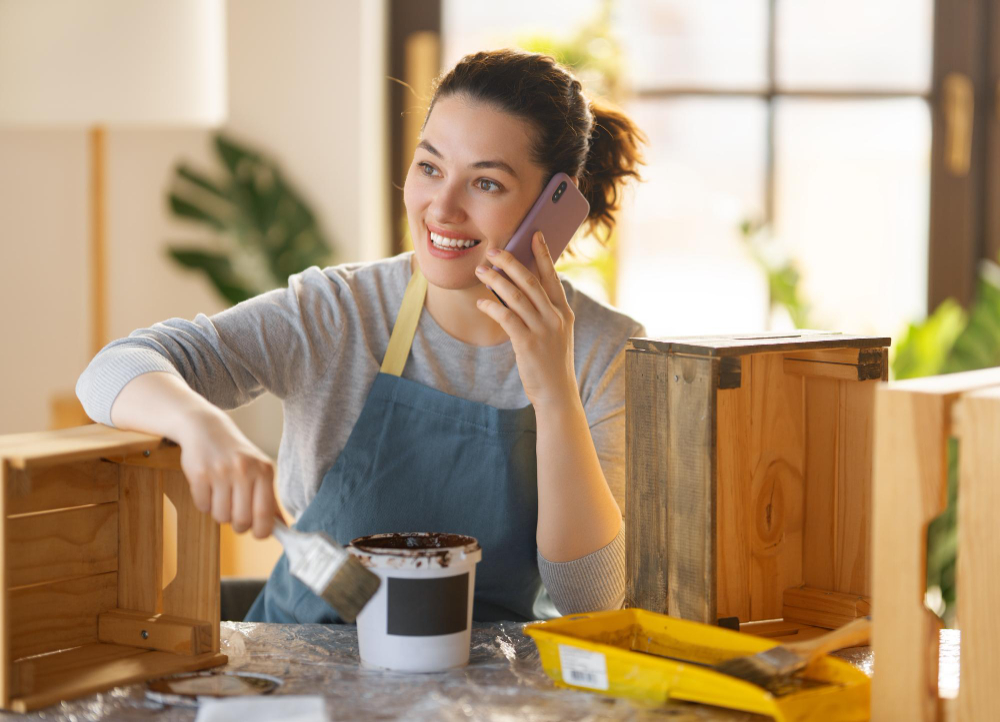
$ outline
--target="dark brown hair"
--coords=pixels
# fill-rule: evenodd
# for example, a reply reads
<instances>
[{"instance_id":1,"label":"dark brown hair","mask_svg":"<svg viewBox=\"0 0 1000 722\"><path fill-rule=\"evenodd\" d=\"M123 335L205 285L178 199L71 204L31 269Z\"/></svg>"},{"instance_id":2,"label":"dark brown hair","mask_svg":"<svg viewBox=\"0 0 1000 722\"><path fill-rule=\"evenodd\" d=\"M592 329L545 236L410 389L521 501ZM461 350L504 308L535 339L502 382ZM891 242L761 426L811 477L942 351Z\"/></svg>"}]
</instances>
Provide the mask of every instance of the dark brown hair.
<instances>
[{"instance_id":1,"label":"dark brown hair","mask_svg":"<svg viewBox=\"0 0 1000 722\"><path fill-rule=\"evenodd\" d=\"M546 170L545 183L558 171L579 178L580 189L590 204L588 231L598 233L603 228L603 241L609 238L615 226L615 215L620 208L621 189L630 178L642 181L636 167L643 162L639 144L648 142L645 136L624 112L603 101L587 99L580 82L551 56L508 49L468 54L452 69L435 81L427 117L439 98L461 94L526 120L536 129L532 150L533 161Z\"/></svg>"}]
</instances>

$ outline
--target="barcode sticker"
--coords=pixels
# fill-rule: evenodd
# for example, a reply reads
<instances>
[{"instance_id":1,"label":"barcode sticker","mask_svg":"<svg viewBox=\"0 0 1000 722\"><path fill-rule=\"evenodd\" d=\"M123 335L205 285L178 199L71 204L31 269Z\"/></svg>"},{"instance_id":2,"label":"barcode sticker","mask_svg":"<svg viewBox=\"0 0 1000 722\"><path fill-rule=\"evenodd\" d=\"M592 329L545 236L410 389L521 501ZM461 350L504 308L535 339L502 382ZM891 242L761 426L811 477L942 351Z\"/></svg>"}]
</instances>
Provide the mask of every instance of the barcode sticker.
<instances>
[{"instance_id":1,"label":"barcode sticker","mask_svg":"<svg viewBox=\"0 0 1000 722\"><path fill-rule=\"evenodd\" d=\"M580 649L567 645L559 644L560 662L563 680L568 684L601 690L608 690L609 688L606 660L604 654Z\"/></svg>"}]
</instances>

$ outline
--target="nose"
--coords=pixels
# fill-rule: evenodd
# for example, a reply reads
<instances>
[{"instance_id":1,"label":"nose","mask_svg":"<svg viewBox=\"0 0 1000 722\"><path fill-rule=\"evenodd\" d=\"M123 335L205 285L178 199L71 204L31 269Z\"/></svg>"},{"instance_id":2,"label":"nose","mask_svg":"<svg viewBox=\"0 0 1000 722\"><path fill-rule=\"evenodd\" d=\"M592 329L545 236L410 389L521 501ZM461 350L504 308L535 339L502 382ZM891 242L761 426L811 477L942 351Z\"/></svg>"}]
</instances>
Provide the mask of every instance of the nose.
<instances>
[{"instance_id":1,"label":"nose","mask_svg":"<svg viewBox=\"0 0 1000 722\"><path fill-rule=\"evenodd\" d=\"M432 220L443 225L462 223L466 218L463 204L462 189L457 183L447 182L441 184L436 191L428 208L428 214Z\"/></svg>"}]
</instances>

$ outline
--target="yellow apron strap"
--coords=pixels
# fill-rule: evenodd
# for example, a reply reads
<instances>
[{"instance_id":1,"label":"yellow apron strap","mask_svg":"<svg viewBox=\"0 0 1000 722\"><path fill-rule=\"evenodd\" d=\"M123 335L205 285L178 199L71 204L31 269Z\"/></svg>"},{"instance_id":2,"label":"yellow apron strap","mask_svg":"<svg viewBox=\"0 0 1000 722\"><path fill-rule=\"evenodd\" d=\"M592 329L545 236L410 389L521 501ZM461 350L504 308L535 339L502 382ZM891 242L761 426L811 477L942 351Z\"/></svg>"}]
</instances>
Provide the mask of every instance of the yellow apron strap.
<instances>
[{"instance_id":1,"label":"yellow apron strap","mask_svg":"<svg viewBox=\"0 0 1000 722\"><path fill-rule=\"evenodd\" d=\"M415 268L406 289L399 313L392 331L388 346L380 372L400 377L405 366L423 307L427 288L427 281L419 269Z\"/></svg>"}]
</instances>

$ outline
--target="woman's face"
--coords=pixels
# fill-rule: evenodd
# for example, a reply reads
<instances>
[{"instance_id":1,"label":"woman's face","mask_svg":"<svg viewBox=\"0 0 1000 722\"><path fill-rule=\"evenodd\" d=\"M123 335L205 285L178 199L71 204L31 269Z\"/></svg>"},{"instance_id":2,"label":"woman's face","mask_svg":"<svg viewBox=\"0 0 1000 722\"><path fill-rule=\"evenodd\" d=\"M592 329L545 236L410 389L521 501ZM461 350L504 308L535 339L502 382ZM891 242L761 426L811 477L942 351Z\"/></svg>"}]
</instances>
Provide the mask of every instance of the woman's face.
<instances>
[{"instance_id":1,"label":"woman's face","mask_svg":"<svg viewBox=\"0 0 1000 722\"><path fill-rule=\"evenodd\" d=\"M437 100L427 120L404 185L404 201L418 264L430 283L441 288L462 289L479 285L474 268L487 262L486 251L491 248L503 248L543 189L544 170L529 159L533 130L527 122L457 94Z\"/></svg>"}]
</instances>

